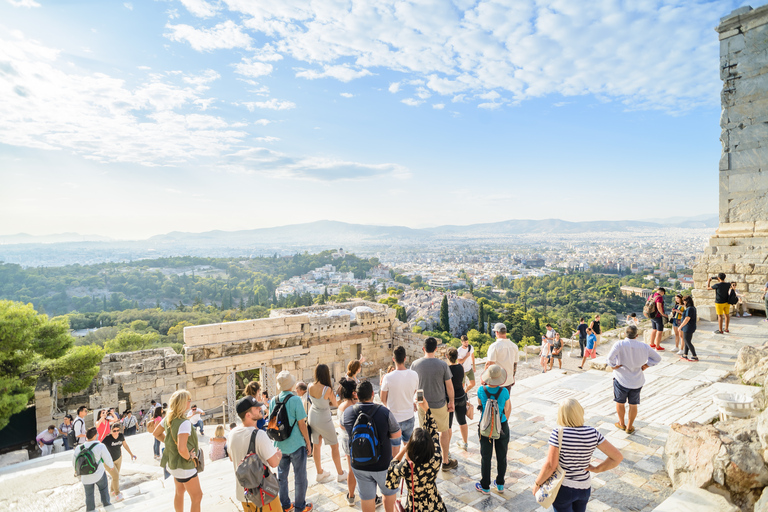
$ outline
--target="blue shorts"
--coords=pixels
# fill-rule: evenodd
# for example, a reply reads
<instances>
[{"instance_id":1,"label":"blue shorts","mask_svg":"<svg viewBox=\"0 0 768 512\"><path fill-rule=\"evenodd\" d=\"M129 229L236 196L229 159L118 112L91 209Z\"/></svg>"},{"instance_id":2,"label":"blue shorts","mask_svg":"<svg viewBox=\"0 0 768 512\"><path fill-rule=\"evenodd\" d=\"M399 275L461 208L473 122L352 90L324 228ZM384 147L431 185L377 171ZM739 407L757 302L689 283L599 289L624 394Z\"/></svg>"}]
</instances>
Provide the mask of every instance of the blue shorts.
<instances>
[{"instance_id":1,"label":"blue shorts","mask_svg":"<svg viewBox=\"0 0 768 512\"><path fill-rule=\"evenodd\" d=\"M392 446L399 446L403 443L407 443L412 435L414 429L415 423L415 418L409 419L399 423L401 431L401 437L395 438L390 438L390 442Z\"/></svg>"},{"instance_id":2,"label":"blue shorts","mask_svg":"<svg viewBox=\"0 0 768 512\"><path fill-rule=\"evenodd\" d=\"M623 404L628 402L631 405L639 405L640 401L640 393L642 388L632 389L628 389L619 384L615 377L613 381L614 385L614 401Z\"/></svg>"},{"instance_id":3,"label":"blue shorts","mask_svg":"<svg viewBox=\"0 0 768 512\"><path fill-rule=\"evenodd\" d=\"M361 500L374 500L377 493L377 487L381 491L382 495L387 496L393 495L397 493L398 489L388 489L386 486L387 470L379 471L365 471L352 468L353 473L356 478L360 493Z\"/></svg>"},{"instance_id":4,"label":"blue shorts","mask_svg":"<svg viewBox=\"0 0 768 512\"><path fill-rule=\"evenodd\" d=\"M664 317L660 316L656 316L658 317L651 319L652 329L652 330L659 331L663 331L664 329Z\"/></svg>"}]
</instances>

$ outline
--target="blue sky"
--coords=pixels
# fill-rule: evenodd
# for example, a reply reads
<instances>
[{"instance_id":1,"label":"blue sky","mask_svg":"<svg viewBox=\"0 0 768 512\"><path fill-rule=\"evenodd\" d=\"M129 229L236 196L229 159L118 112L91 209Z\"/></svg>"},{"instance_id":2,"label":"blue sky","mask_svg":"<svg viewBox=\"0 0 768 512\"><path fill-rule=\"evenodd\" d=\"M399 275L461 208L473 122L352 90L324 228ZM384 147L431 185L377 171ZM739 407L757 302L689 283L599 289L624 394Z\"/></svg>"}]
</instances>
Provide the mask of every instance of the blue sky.
<instances>
[{"instance_id":1,"label":"blue sky","mask_svg":"<svg viewBox=\"0 0 768 512\"><path fill-rule=\"evenodd\" d=\"M717 168L719 156L719 44L713 27L740 2L655 1L473 0L402 2L359 1L150 0L129 2L0 0L0 234L76 232L137 239L174 230L193 231L246 229L328 219L359 223L422 226L500 221L517 218L582 220L627 219L703 214L717 211Z\"/></svg>"}]
</instances>

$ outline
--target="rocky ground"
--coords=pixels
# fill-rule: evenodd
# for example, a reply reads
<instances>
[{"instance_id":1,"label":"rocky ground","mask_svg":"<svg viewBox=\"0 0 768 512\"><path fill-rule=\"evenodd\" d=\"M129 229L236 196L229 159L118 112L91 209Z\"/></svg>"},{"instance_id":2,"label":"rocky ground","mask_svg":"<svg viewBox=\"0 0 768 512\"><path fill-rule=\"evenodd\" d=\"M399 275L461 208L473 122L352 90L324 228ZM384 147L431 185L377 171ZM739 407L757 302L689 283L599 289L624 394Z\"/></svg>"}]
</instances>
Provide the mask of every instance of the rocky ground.
<instances>
[{"instance_id":1,"label":"rocky ground","mask_svg":"<svg viewBox=\"0 0 768 512\"><path fill-rule=\"evenodd\" d=\"M414 290L405 292L398 301L401 306L405 308L408 321L411 326L417 325L424 330L434 330L440 323L440 309L444 293L433 291ZM478 304L473 298L458 297L454 292L448 292L449 318L452 336L457 337L471 329L476 328L478 319Z\"/></svg>"}]
</instances>

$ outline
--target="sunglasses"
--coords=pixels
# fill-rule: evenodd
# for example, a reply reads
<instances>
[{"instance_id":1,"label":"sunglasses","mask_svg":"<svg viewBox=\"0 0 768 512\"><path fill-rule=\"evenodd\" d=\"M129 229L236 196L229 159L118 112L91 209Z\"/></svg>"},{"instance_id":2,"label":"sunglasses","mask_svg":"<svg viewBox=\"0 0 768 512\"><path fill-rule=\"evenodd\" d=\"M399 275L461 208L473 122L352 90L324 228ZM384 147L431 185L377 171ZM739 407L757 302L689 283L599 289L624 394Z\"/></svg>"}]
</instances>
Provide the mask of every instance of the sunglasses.
<instances>
[{"instance_id":1,"label":"sunglasses","mask_svg":"<svg viewBox=\"0 0 768 512\"><path fill-rule=\"evenodd\" d=\"M112 432L118 432L121 430L117 429L113 429Z\"/></svg>"}]
</instances>

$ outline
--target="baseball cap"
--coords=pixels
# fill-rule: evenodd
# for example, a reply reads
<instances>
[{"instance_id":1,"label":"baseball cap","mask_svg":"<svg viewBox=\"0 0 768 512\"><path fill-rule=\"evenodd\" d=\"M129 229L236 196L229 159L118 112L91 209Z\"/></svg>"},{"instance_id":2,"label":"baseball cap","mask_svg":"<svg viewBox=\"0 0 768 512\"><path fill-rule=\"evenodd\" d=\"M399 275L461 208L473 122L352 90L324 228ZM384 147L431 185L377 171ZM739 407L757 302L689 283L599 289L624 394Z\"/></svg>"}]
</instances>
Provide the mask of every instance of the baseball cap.
<instances>
[{"instance_id":1,"label":"baseball cap","mask_svg":"<svg viewBox=\"0 0 768 512\"><path fill-rule=\"evenodd\" d=\"M246 396L237 402L236 407L236 411L238 415L246 412L253 407L262 407L264 404L260 402L251 396Z\"/></svg>"},{"instance_id":2,"label":"baseball cap","mask_svg":"<svg viewBox=\"0 0 768 512\"><path fill-rule=\"evenodd\" d=\"M496 323L493 328L493 332L506 332L507 329L504 323Z\"/></svg>"}]
</instances>

